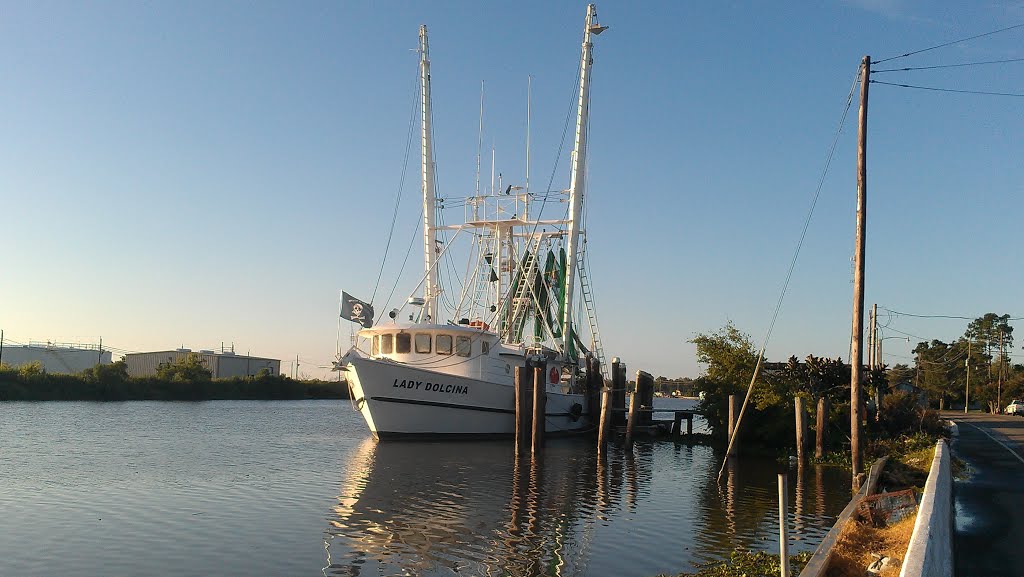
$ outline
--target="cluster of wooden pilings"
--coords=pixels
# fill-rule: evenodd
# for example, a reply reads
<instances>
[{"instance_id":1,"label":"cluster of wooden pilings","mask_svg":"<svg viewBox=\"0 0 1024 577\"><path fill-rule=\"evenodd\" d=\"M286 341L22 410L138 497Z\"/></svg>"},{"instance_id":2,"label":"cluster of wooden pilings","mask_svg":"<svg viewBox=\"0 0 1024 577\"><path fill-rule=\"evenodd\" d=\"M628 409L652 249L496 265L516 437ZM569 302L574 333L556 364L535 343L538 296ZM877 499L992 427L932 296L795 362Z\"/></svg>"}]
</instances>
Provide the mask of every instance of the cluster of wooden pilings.
<instances>
[{"instance_id":1,"label":"cluster of wooden pilings","mask_svg":"<svg viewBox=\"0 0 1024 577\"><path fill-rule=\"evenodd\" d=\"M654 377L645 371L637 371L636 383L627 411L626 407L627 387L625 366L615 357L611 364L611 379L606 381L602 374L600 363L592 357L586 357L586 379L583 385L586 395L586 412L591 419L600 414L594 425L598 434L598 453L604 453L610 437L617 429L625 429L625 447L631 449L636 435L665 429L669 425L668 421L655 421L653 417ZM517 455L529 453L537 454L542 450L545 432L546 386L547 371L546 362L531 362L525 367L516 367L514 376L516 416L515 449ZM686 435L692 435L694 410L675 410L674 416L670 429L677 439L682 435L682 421L686 420Z\"/></svg>"}]
</instances>

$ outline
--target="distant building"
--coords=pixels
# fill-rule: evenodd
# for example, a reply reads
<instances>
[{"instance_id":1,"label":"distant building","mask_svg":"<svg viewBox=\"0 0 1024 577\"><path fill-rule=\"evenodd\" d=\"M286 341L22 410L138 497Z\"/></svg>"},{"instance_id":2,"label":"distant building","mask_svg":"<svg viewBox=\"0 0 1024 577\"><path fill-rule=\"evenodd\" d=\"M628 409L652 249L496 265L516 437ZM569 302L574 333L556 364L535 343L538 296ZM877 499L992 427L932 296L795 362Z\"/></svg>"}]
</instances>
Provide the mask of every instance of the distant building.
<instances>
[{"instance_id":1,"label":"distant building","mask_svg":"<svg viewBox=\"0 0 1024 577\"><path fill-rule=\"evenodd\" d=\"M112 360L111 352L102 350L99 345L69 343L31 342L26 345L4 345L0 358L3 363L13 367L18 367L25 364L38 361L47 373L56 374L74 374L93 367L98 364L110 364Z\"/></svg>"},{"instance_id":2,"label":"distant building","mask_svg":"<svg viewBox=\"0 0 1024 577\"><path fill-rule=\"evenodd\" d=\"M205 350L194 352L189 349L178 349L174 350L126 354L124 358L128 374L133 377L154 376L161 364L176 362L190 354L196 354L212 374L213 378L222 378L255 376L264 368L271 375L280 375L280 360L236 354L230 351L220 352Z\"/></svg>"}]
</instances>

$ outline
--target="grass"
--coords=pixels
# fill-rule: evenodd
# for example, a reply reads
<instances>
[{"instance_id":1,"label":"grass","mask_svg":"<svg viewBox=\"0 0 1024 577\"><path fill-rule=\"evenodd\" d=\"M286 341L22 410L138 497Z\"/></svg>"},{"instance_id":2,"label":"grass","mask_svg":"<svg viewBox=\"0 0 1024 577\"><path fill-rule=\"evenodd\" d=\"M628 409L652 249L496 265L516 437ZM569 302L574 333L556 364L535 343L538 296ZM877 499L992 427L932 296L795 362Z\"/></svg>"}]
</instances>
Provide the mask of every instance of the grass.
<instances>
[{"instance_id":1,"label":"grass","mask_svg":"<svg viewBox=\"0 0 1024 577\"><path fill-rule=\"evenodd\" d=\"M895 576L899 574L900 564L906 552L916 517L906 518L893 525L882 528L877 528L852 520L843 529L836 544L826 575L830 577L863 577L867 568L876 558L872 554L888 556L895 561L879 574Z\"/></svg>"},{"instance_id":2,"label":"grass","mask_svg":"<svg viewBox=\"0 0 1024 577\"><path fill-rule=\"evenodd\" d=\"M779 555L765 552L733 551L728 561L716 561L697 565L698 570L694 573L680 573L677 577L774 577L780 574ZM808 551L790 557L790 575L798 575L812 555ZM669 577L664 574L658 577Z\"/></svg>"}]
</instances>

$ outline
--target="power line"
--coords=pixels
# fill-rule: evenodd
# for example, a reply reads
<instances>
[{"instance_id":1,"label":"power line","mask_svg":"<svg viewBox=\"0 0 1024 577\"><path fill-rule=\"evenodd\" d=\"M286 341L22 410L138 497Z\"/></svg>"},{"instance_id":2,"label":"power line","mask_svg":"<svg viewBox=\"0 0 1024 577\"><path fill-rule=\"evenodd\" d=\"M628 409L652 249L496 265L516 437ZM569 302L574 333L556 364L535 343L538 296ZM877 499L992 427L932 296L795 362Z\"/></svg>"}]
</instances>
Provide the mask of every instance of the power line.
<instances>
[{"instance_id":1,"label":"power line","mask_svg":"<svg viewBox=\"0 0 1024 577\"><path fill-rule=\"evenodd\" d=\"M1024 23L1016 25L957 40L909 52L896 56L873 61L872 64L877 64L913 55L932 50L948 46L962 42L979 38L1019 28L1024 27Z\"/></svg>"},{"instance_id":2,"label":"power line","mask_svg":"<svg viewBox=\"0 0 1024 577\"><path fill-rule=\"evenodd\" d=\"M886 82L875 80L870 80L871 83L924 90L940 92L945 92L965 94L972 94L996 96L1024 97L1024 93L1008 93L985 91L964 90L921 86Z\"/></svg>"},{"instance_id":3,"label":"power line","mask_svg":"<svg viewBox=\"0 0 1024 577\"><path fill-rule=\"evenodd\" d=\"M929 318L952 319L975 320L979 317L975 317L952 315L928 315L908 313L894 310L880 305L878 308L899 316L905 316L919 318ZM1007 321L1018 320L1024 320L1024 317L1009 317Z\"/></svg>"},{"instance_id":4,"label":"power line","mask_svg":"<svg viewBox=\"0 0 1024 577\"><path fill-rule=\"evenodd\" d=\"M973 66L1006 63L1024 62L1024 58L1009 59L952 64L917 67L908 67L904 68L872 70L871 74L891 72L899 72L923 70L927 70Z\"/></svg>"}]
</instances>

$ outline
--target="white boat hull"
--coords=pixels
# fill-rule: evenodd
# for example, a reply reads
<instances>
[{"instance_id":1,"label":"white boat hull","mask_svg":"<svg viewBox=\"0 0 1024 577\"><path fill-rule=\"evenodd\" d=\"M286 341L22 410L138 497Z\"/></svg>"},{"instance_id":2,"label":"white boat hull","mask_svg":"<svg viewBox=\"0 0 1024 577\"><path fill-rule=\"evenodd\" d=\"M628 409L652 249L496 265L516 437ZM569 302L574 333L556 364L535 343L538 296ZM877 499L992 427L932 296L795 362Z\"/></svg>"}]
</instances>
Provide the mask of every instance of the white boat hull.
<instances>
[{"instance_id":1,"label":"white boat hull","mask_svg":"<svg viewBox=\"0 0 1024 577\"><path fill-rule=\"evenodd\" d=\"M513 383L498 383L422 369L385 360L356 358L349 361L347 368L353 403L363 416L374 436L379 439L399 438L478 437L514 435L515 429L515 396ZM585 395L562 393L548 389L545 417L547 433L564 433L583 430L590 427L588 416L584 414Z\"/></svg>"}]
</instances>

